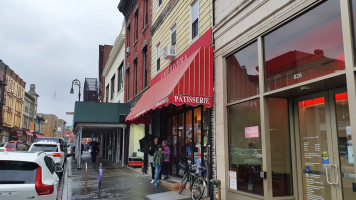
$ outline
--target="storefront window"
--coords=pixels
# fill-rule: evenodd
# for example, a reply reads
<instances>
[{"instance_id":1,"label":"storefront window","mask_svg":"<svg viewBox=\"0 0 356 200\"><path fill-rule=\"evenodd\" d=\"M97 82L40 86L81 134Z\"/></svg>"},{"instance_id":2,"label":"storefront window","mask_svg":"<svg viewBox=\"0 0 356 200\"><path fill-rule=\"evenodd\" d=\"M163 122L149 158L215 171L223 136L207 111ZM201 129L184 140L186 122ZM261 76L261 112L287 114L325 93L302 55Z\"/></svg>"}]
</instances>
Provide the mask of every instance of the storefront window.
<instances>
[{"instance_id":1,"label":"storefront window","mask_svg":"<svg viewBox=\"0 0 356 200\"><path fill-rule=\"evenodd\" d=\"M264 37L264 46L266 66L265 74L266 78L266 91L270 91L329 74L345 69L340 8L340 1L334 1L330 0L323 3L278 29L272 32Z\"/></svg>"},{"instance_id":2,"label":"storefront window","mask_svg":"<svg viewBox=\"0 0 356 200\"><path fill-rule=\"evenodd\" d=\"M269 116L270 136L271 153L272 171L272 177L273 195L274 197L287 196L292 196L293 194L292 176L291 155L290 139L288 118L288 106L287 99L275 98L269 98L268 101Z\"/></svg>"},{"instance_id":3,"label":"storefront window","mask_svg":"<svg viewBox=\"0 0 356 200\"><path fill-rule=\"evenodd\" d=\"M184 124L184 113L180 113L178 116L178 153L177 157L178 161L177 164L185 159L186 148L185 150L185 141ZM178 171L178 175L182 176L184 175L184 171L180 170Z\"/></svg>"},{"instance_id":4,"label":"storefront window","mask_svg":"<svg viewBox=\"0 0 356 200\"><path fill-rule=\"evenodd\" d=\"M257 42L254 42L236 53L226 58L227 72L227 85L228 103L234 102L244 98L250 97L258 94L259 83L258 68L258 55Z\"/></svg>"},{"instance_id":5,"label":"storefront window","mask_svg":"<svg viewBox=\"0 0 356 200\"><path fill-rule=\"evenodd\" d=\"M194 128L193 126L194 134L194 147L193 147L194 163L199 166L203 165L202 164L202 162L201 155L202 157L201 146L201 129L202 131L201 122L201 108L197 108L195 109L194 110L194 115L193 122Z\"/></svg>"},{"instance_id":6,"label":"storefront window","mask_svg":"<svg viewBox=\"0 0 356 200\"><path fill-rule=\"evenodd\" d=\"M193 135L192 118L192 110L186 112L186 134L185 138L186 158L192 160L193 158Z\"/></svg>"},{"instance_id":7,"label":"storefront window","mask_svg":"<svg viewBox=\"0 0 356 200\"><path fill-rule=\"evenodd\" d=\"M230 162L229 167L230 189L235 189L241 191L260 195L264 195L263 184L263 180L260 176L260 172L262 171L262 148L261 139L259 99L255 99L231 106L228 107L228 119L229 141L229 157Z\"/></svg>"},{"instance_id":8,"label":"storefront window","mask_svg":"<svg viewBox=\"0 0 356 200\"><path fill-rule=\"evenodd\" d=\"M208 164L208 158L209 154L208 149L208 136L209 132L208 123L208 119L207 112L208 114L206 107L204 107L203 110L203 131L202 135L203 135L202 139L202 143L203 159L203 166L207 166Z\"/></svg>"},{"instance_id":9,"label":"storefront window","mask_svg":"<svg viewBox=\"0 0 356 200\"><path fill-rule=\"evenodd\" d=\"M171 149L172 167L172 173L174 174L178 174L178 167L177 169L178 163L178 151L179 147L178 140L178 132L177 119L177 115L173 115L175 116L172 116L172 145Z\"/></svg>"}]
</instances>

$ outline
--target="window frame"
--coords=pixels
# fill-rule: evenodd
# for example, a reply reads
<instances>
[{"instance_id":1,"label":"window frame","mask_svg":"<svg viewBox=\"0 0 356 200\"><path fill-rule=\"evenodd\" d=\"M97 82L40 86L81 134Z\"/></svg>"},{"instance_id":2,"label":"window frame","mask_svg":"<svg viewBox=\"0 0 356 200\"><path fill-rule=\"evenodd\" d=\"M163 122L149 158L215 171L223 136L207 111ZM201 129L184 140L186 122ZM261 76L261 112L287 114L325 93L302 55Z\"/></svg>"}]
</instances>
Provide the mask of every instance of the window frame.
<instances>
[{"instance_id":1,"label":"window frame","mask_svg":"<svg viewBox=\"0 0 356 200\"><path fill-rule=\"evenodd\" d=\"M144 30L145 28L148 24L148 0L144 0L144 7L145 5L144 12L144 16L143 14L144 22L143 26Z\"/></svg>"},{"instance_id":2,"label":"window frame","mask_svg":"<svg viewBox=\"0 0 356 200\"><path fill-rule=\"evenodd\" d=\"M170 32L171 30L170 39L171 45L172 45L176 45L177 41L177 27L175 23L174 25L171 29ZM173 33L175 35L174 40L174 44L173 43Z\"/></svg>"},{"instance_id":3,"label":"window frame","mask_svg":"<svg viewBox=\"0 0 356 200\"><path fill-rule=\"evenodd\" d=\"M138 69L137 71L138 67L137 62L137 58L133 61L134 67L134 96L136 96L138 91L137 84L138 78L137 80L137 75Z\"/></svg>"},{"instance_id":4,"label":"window frame","mask_svg":"<svg viewBox=\"0 0 356 200\"><path fill-rule=\"evenodd\" d=\"M148 70L148 65L147 50L147 46L142 50L143 52L142 51L143 59L143 88L146 88L148 85L148 74L147 76Z\"/></svg>"},{"instance_id":5,"label":"window frame","mask_svg":"<svg viewBox=\"0 0 356 200\"><path fill-rule=\"evenodd\" d=\"M200 10L199 5L200 7L199 0L195 0L191 3L190 8L190 33L191 43L192 43L199 38L199 31L200 33L199 26ZM197 33L193 38L193 23L197 20ZM197 10L198 8L197 13L198 11L197 19L194 19L193 20L193 16L194 10L193 10L195 5L197 5Z\"/></svg>"},{"instance_id":6,"label":"window frame","mask_svg":"<svg viewBox=\"0 0 356 200\"><path fill-rule=\"evenodd\" d=\"M163 0L157 0L157 11L159 11L161 7L163 2L161 1Z\"/></svg>"},{"instance_id":7,"label":"window frame","mask_svg":"<svg viewBox=\"0 0 356 200\"><path fill-rule=\"evenodd\" d=\"M160 61L161 55L161 48L160 41L156 46L156 68L157 72L159 72L161 68L160 67L160 63L161 65Z\"/></svg>"},{"instance_id":8,"label":"window frame","mask_svg":"<svg viewBox=\"0 0 356 200\"><path fill-rule=\"evenodd\" d=\"M127 76L127 92L126 90L127 96L127 101L129 101L130 97L130 68L127 68L126 72Z\"/></svg>"},{"instance_id":9,"label":"window frame","mask_svg":"<svg viewBox=\"0 0 356 200\"><path fill-rule=\"evenodd\" d=\"M109 83L106 87L105 94L106 103L107 102L109 102Z\"/></svg>"},{"instance_id":10,"label":"window frame","mask_svg":"<svg viewBox=\"0 0 356 200\"><path fill-rule=\"evenodd\" d=\"M126 47L129 48L130 48L130 43L131 43L130 39L132 39L130 37L131 23L129 23L126 29L126 39L125 37L126 41Z\"/></svg>"},{"instance_id":11,"label":"window frame","mask_svg":"<svg viewBox=\"0 0 356 200\"><path fill-rule=\"evenodd\" d=\"M120 92L123 88L123 63L121 63L118 69L118 83L117 81L118 85L118 89L117 92Z\"/></svg>"},{"instance_id":12,"label":"window frame","mask_svg":"<svg viewBox=\"0 0 356 200\"><path fill-rule=\"evenodd\" d=\"M136 44L138 40L138 26L139 20L138 19L139 13L139 9L137 8L134 14L135 22L135 40L134 44Z\"/></svg>"},{"instance_id":13,"label":"window frame","mask_svg":"<svg viewBox=\"0 0 356 200\"><path fill-rule=\"evenodd\" d=\"M111 87L110 90L110 98L111 96L110 100L113 100L115 95L115 81L116 77L115 74L114 74L111 79L110 86Z\"/></svg>"}]
</instances>

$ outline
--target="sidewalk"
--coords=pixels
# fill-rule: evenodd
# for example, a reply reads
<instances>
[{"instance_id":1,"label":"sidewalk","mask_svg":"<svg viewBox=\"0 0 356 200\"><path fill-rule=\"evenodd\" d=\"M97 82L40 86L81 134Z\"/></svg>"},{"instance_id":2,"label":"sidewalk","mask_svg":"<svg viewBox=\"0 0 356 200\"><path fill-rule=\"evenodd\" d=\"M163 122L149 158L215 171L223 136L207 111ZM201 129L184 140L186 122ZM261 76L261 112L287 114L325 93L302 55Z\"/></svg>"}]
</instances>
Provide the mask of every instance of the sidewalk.
<instances>
[{"instance_id":1,"label":"sidewalk","mask_svg":"<svg viewBox=\"0 0 356 200\"><path fill-rule=\"evenodd\" d=\"M166 192L169 190L161 186L155 186L149 182L151 181L151 176L143 175L137 170L129 168L122 168L107 159L98 157L97 159L97 163L93 164L91 161L89 153L84 152L82 158L82 170L76 170L75 162L73 161L67 163L71 165L67 175L68 183L68 199L117 199L124 200L128 199L133 200L142 200L147 195ZM102 190L100 198L97 197L98 191L98 182L97 184L98 171L100 163L103 163L103 167ZM86 161L88 165L88 190L85 192L85 165Z\"/></svg>"}]
</instances>

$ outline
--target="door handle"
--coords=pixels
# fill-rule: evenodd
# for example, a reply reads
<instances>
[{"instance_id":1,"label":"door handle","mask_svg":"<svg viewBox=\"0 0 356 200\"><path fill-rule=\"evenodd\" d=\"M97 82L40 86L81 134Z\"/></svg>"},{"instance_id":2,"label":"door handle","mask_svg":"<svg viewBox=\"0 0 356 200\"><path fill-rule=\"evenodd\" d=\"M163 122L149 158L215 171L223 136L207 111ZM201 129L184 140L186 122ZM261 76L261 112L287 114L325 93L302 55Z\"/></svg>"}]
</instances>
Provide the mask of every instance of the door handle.
<instances>
[{"instance_id":1,"label":"door handle","mask_svg":"<svg viewBox=\"0 0 356 200\"><path fill-rule=\"evenodd\" d=\"M339 176L338 169L337 165L333 164L335 165L331 165L334 166L335 170L336 179L334 184L337 185L339 184Z\"/></svg>"},{"instance_id":2,"label":"door handle","mask_svg":"<svg viewBox=\"0 0 356 200\"><path fill-rule=\"evenodd\" d=\"M327 166L324 166L326 175L326 180L329 185L332 185L333 183L329 181L329 174L328 169L329 165L325 165Z\"/></svg>"}]
</instances>

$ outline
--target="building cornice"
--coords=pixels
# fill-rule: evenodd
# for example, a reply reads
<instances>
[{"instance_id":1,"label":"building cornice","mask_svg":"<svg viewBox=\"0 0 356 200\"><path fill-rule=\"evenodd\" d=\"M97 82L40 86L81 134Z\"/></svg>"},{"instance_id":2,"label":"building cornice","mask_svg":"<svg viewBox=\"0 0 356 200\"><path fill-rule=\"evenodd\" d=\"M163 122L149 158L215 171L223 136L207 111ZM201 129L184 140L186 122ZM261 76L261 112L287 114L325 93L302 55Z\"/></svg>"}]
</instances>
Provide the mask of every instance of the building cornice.
<instances>
[{"instance_id":1,"label":"building cornice","mask_svg":"<svg viewBox=\"0 0 356 200\"><path fill-rule=\"evenodd\" d=\"M120 33L120 34L116 39L113 47L110 53L109 58L107 62L103 72L102 75L106 77L111 68L113 64L121 49L124 48L125 38L125 31L122 32L124 33Z\"/></svg>"},{"instance_id":2,"label":"building cornice","mask_svg":"<svg viewBox=\"0 0 356 200\"><path fill-rule=\"evenodd\" d=\"M126 19L127 19L133 9L135 4L136 4L137 0L121 0L118 5L118 10L123 13L123 14L125 18Z\"/></svg>"}]
</instances>

